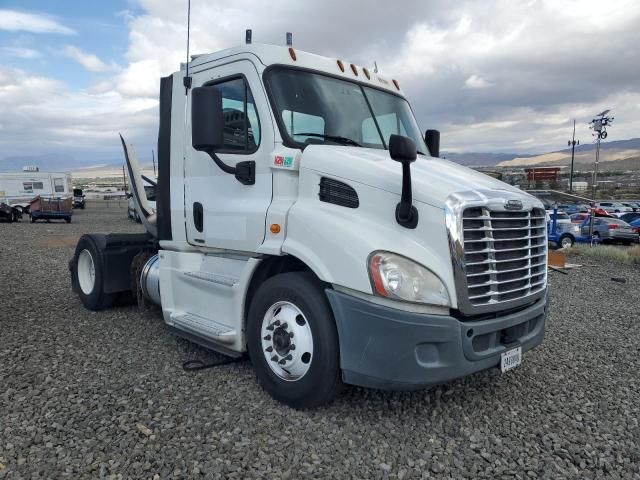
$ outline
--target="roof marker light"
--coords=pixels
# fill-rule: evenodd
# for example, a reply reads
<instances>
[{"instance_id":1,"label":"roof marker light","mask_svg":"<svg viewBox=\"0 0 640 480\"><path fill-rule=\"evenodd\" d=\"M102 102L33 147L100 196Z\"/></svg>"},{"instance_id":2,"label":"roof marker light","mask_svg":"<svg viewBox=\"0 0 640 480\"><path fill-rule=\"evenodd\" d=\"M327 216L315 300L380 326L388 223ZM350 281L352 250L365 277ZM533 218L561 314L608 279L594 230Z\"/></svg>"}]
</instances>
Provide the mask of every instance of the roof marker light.
<instances>
[{"instance_id":1,"label":"roof marker light","mask_svg":"<svg viewBox=\"0 0 640 480\"><path fill-rule=\"evenodd\" d=\"M342 71L340 72L344 72L344 66L342 61L341 60L337 60L337 64L339 68Z\"/></svg>"},{"instance_id":2,"label":"roof marker light","mask_svg":"<svg viewBox=\"0 0 640 480\"><path fill-rule=\"evenodd\" d=\"M397 80L393 79L392 81L398 91L400 90L400 88L399 84Z\"/></svg>"},{"instance_id":3,"label":"roof marker light","mask_svg":"<svg viewBox=\"0 0 640 480\"><path fill-rule=\"evenodd\" d=\"M295 61L297 60L297 59L295 51L292 47L289 47L289 53L294 62Z\"/></svg>"},{"instance_id":4,"label":"roof marker light","mask_svg":"<svg viewBox=\"0 0 640 480\"><path fill-rule=\"evenodd\" d=\"M363 71L367 79L370 79L370 74L367 68L365 67L363 67Z\"/></svg>"},{"instance_id":5,"label":"roof marker light","mask_svg":"<svg viewBox=\"0 0 640 480\"><path fill-rule=\"evenodd\" d=\"M352 71L356 77L357 75L358 77L358 72L356 66L353 64L350 65Z\"/></svg>"}]
</instances>

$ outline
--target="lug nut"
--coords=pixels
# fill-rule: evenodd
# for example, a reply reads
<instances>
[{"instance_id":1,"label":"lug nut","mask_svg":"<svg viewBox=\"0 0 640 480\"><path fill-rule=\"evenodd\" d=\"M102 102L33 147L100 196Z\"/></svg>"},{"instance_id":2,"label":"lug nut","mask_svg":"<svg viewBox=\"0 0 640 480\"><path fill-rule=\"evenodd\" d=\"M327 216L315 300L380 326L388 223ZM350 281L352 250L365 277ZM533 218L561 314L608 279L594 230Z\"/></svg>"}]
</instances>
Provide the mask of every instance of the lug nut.
<instances>
[{"instance_id":1,"label":"lug nut","mask_svg":"<svg viewBox=\"0 0 640 480\"><path fill-rule=\"evenodd\" d=\"M279 320L275 320L274 325L278 326L280 325L280 321Z\"/></svg>"},{"instance_id":2,"label":"lug nut","mask_svg":"<svg viewBox=\"0 0 640 480\"><path fill-rule=\"evenodd\" d=\"M286 361L292 360L292 358L293 358L291 354L289 354L286 356L281 360Z\"/></svg>"},{"instance_id":3,"label":"lug nut","mask_svg":"<svg viewBox=\"0 0 640 480\"><path fill-rule=\"evenodd\" d=\"M273 351L273 347L271 346L270 346L266 348L265 351L270 353L271 352Z\"/></svg>"},{"instance_id":4,"label":"lug nut","mask_svg":"<svg viewBox=\"0 0 640 480\"><path fill-rule=\"evenodd\" d=\"M288 324L286 322L282 324L281 327L281 328L286 329L288 328Z\"/></svg>"},{"instance_id":5,"label":"lug nut","mask_svg":"<svg viewBox=\"0 0 640 480\"><path fill-rule=\"evenodd\" d=\"M285 359L281 359L279 362L279 364L283 365L287 362L286 361Z\"/></svg>"},{"instance_id":6,"label":"lug nut","mask_svg":"<svg viewBox=\"0 0 640 480\"><path fill-rule=\"evenodd\" d=\"M291 350L295 350L296 346L295 348L295 344L290 344L289 349L289 350L293 351Z\"/></svg>"},{"instance_id":7,"label":"lug nut","mask_svg":"<svg viewBox=\"0 0 640 480\"><path fill-rule=\"evenodd\" d=\"M270 331L274 330L274 325L272 324L270 325L266 328L266 329Z\"/></svg>"},{"instance_id":8,"label":"lug nut","mask_svg":"<svg viewBox=\"0 0 640 480\"><path fill-rule=\"evenodd\" d=\"M294 333L293 332L289 332L289 337L292 338L294 337Z\"/></svg>"},{"instance_id":9,"label":"lug nut","mask_svg":"<svg viewBox=\"0 0 640 480\"><path fill-rule=\"evenodd\" d=\"M262 339L266 341L272 340L271 339L271 335L267 335Z\"/></svg>"},{"instance_id":10,"label":"lug nut","mask_svg":"<svg viewBox=\"0 0 640 480\"><path fill-rule=\"evenodd\" d=\"M271 357L271 360L275 362L278 361L278 357L279 356L275 355Z\"/></svg>"}]
</instances>

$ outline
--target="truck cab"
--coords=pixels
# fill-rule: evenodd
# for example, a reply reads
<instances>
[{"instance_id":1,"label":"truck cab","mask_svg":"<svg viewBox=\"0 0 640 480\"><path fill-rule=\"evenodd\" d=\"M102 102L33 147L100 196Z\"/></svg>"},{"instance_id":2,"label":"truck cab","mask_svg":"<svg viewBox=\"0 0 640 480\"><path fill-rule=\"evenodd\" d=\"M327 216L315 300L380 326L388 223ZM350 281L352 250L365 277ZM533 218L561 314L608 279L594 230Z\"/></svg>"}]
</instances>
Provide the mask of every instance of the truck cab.
<instances>
[{"instance_id":1,"label":"truck cab","mask_svg":"<svg viewBox=\"0 0 640 480\"><path fill-rule=\"evenodd\" d=\"M485 369L499 367L506 371L522 362L522 354L543 341L547 304L546 227L544 206L537 199L498 180L437 157L440 135L432 130L423 136L398 81L364 67L286 47L267 45L247 45L197 57L161 82L156 211L145 208L144 191L133 147L123 142L136 208L149 233L145 235L84 235L70 264L73 286L88 309L108 308L120 295L137 296L160 306L165 323L178 334L230 356L249 354L261 386L277 399L295 408L313 407L334 399L343 383L383 389L414 389L444 382Z\"/></svg>"}]
</instances>

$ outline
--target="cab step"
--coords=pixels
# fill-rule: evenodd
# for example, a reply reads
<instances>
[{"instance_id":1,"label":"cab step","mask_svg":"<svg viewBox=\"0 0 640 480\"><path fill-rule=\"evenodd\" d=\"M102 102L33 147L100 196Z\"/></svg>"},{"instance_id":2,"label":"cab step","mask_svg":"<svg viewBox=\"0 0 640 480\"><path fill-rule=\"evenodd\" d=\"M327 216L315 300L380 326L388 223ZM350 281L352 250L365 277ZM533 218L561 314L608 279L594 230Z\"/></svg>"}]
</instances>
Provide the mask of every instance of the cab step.
<instances>
[{"instance_id":1,"label":"cab step","mask_svg":"<svg viewBox=\"0 0 640 480\"><path fill-rule=\"evenodd\" d=\"M204 336L221 343L230 344L234 342L238 334L235 330L213 320L196 314L185 312L175 312L170 315L171 320L173 321L176 328L187 331L194 334Z\"/></svg>"}]
</instances>

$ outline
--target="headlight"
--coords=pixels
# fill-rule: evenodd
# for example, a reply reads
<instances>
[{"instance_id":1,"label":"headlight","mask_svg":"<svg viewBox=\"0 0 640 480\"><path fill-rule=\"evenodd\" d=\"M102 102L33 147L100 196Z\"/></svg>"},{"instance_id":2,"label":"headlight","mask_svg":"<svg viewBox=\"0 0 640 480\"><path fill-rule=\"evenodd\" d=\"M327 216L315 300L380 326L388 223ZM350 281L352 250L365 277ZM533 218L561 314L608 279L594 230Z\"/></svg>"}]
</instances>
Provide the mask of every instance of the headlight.
<instances>
[{"instance_id":1,"label":"headlight","mask_svg":"<svg viewBox=\"0 0 640 480\"><path fill-rule=\"evenodd\" d=\"M413 302L444 306L449 306L449 296L443 283L435 274L426 268L406 258L396 254L385 252L376 252L369 257L369 272L374 292L384 297Z\"/></svg>"}]
</instances>

